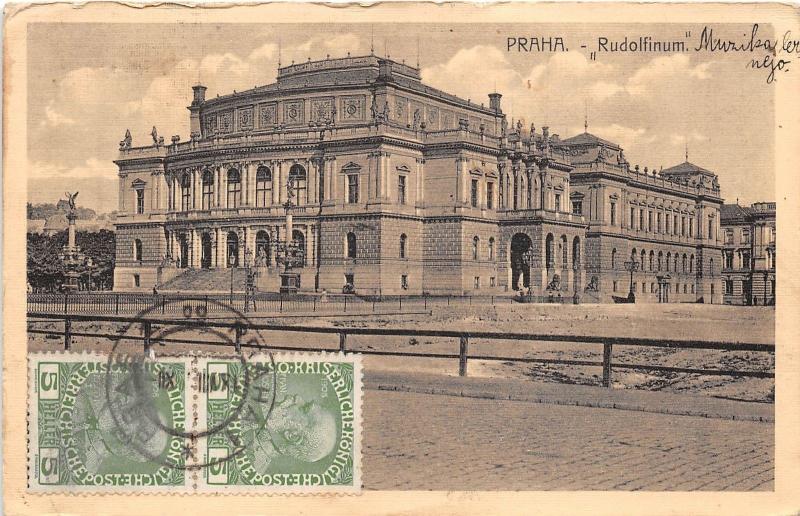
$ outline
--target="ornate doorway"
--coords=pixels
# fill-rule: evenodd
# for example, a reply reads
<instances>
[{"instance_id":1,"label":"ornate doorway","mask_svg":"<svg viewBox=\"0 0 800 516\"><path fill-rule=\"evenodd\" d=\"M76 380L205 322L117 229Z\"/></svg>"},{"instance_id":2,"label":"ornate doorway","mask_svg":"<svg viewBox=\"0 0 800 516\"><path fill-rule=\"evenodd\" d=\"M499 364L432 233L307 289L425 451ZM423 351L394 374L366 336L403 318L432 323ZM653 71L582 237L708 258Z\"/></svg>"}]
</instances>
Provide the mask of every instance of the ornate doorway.
<instances>
[{"instance_id":1,"label":"ornate doorway","mask_svg":"<svg viewBox=\"0 0 800 516\"><path fill-rule=\"evenodd\" d=\"M179 255L178 263L180 268L187 268L189 264L188 262L189 252L189 248L188 239L186 234L181 234L178 236L179 248Z\"/></svg>"},{"instance_id":2,"label":"ornate doorway","mask_svg":"<svg viewBox=\"0 0 800 516\"><path fill-rule=\"evenodd\" d=\"M212 248L213 250L211 235L208 233L203 233L201 239L201 268L211 268L212 262Z\"/></svg>"},{"instance_id":3,"label":"ornate doorway","mask_svg":"<svg viewBox=\"0 0 800 516\"><path fill-rule=\"evenodd\" d=\"M532 242L529 236L523 233L517 233L512 237L510 258L512 275L512 286L513 290L520 290L521 287L528 288L530 285L530 269L532 254Z\"/></svg>"},{"instance_id":4,"label":"ornate doorway","mask_svg":"<svg viewBox=\"0 0 800 516\"><path fill-rule=\"evenodd\" d=\"M227 260L227 267L239 267L239 239L237 233L233 232L229 232L227 236L227 254L226 252Z\"/></svg>"}]
</instances>

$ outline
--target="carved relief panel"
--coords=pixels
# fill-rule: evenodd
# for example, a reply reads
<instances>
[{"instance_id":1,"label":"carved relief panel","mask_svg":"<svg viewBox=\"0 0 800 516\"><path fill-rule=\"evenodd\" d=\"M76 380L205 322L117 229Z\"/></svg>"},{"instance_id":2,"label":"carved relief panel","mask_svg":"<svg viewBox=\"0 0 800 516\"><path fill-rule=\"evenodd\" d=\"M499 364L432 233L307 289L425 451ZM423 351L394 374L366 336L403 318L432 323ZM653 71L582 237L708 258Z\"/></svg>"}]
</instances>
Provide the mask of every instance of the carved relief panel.
<instances>
[{"instance_id":1,"label":"carved relief panel","mask_svg":"<svg viewBox=\"0 0 800 516\"><path fill-rule=\"evenodd\" d=\"M395 118L398 122L405 124L407 119L408 104L408 100L398 96L395 100L395 108L394 112Z\"/></svg>"},{"instance_id":2,"label":"carved relief panel","mask_svg":"<svg viewBox=\"0 0 800 516\"><path fill-rule=\"evenodd\" d=\"M304 123L304 100L292 100L284 102L284 120L287 125L295 125Z\"/></svg>"},{"instance_id":3,"label":"carved relief panel","mask_svg":"<svg viewBox=\"0 0 800 516\"><path fill-rule=\"evenodd\" d=\"M223 133L229 133L233 131L233 116L231 111L227 111L219 114L219 131Z\"/></svg>"},{"instance_id":4,"label":"carved relief panel","mask_svg":"<svg viewBox=\"0 0 800 516\"><path fill-rule=\"evenodd\" d=\"M259 106L259 128L264 129L270 128L277 124L277 119L276 104L272 103L270 104L264 104Z\"/></svg>"},{"instance_id":5,"label":"carved relief panel","mask_svg":"<svg viewBox=\"0 0 800 516\"><path fill-rule=\"evenodd\" d=\"M215 134L217 131L217 117L215 113L210 115L206 115L204 119L204 135L209 136Z\"/></svg>"},{"instance_id":6,"label":"carved relief panel","mask_svg":"<svg viewBox=\"0 0 800 516\"><path fill-rule=\"evenodd\" d=\"M428 106L426 109L426 125L428 126L428 130L435 130L439 129L439 108L432 106Z\"/></svg>"},{"instance_id":7,"label":"carved relief panel","mask_svg":"<svg viewBox=\"0 0 800 516\"><path fill-rule=\"evenodd\" d=\"M311 99L311 121L318 123L323 123L329 121L333 121L334 111L334 99L332 98Z\"/></svg>"},{"instance_id":8,"label":"carved relief panel","mask_svg":"<svg viewBox=\"0 0 800 516\"><path fill-rule=\"evenodd\" d=\"M240 108L238 111L238 130L252 130L254 126L254 107L247 107L245 108Z\"/></svg>"},{"instance_id":9,"label":"carved relief panel","mask_svg":"<svg viewBox=\"0 0 800 516\"><path fill-rule=\"evenodd\" d=\"M341 108L340 111L340 118L343 120L363 120L365 112L365 97L363 96L352 96L342 97L340 103Z\"/></svg>"}]
</instances>

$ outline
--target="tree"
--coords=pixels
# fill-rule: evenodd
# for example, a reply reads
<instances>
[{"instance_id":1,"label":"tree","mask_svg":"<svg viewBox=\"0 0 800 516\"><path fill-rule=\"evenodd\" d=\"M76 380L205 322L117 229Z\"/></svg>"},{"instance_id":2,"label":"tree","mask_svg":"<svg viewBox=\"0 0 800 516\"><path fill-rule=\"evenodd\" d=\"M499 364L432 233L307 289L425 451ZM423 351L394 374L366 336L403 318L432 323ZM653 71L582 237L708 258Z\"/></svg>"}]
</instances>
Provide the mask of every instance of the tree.
<instances>
[{"instance_id":1,"label":"tree","mask_svg":"<svg viewBox=\"0 0 800 516\"><path fill-rule=\"evenodd\" d=\"M58 290L65 281L63 264L58 255L67 243L67 231L62 231L52 236L36 233L27 233L27 271L28 281L35 290L44 290L49 291ZM77 270L81 275L81 282L88 286L89 277L91 272L93 290L110 289L113 285L113 276L115 252L115 234L107 229L96 232L79 231L76 235L76 243L84 255L92 260L93 266L91 271L83 265Z\"/></svg>"}]
</instances>

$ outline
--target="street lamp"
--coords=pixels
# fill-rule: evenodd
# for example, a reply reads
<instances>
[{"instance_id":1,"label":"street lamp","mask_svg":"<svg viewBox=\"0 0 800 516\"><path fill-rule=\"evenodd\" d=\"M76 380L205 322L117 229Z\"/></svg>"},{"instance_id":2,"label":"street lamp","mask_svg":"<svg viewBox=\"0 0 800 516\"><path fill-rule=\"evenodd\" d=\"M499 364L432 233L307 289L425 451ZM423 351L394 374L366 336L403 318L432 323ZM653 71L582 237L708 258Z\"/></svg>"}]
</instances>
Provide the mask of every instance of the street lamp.
<instances>
[{"instance_id":1,"label":"street lamp","mask_svg":"<svg viewBox=\"0 0 800 516\"><path fill-rule=\"evenodd\" d=\"M628 301L631 303L635 303L635 295L633 285L633 278L634 272L638 270L640 264L633 258L629 261L624 262L624 266L626 270L630 272L630 285L628 297Z\"/></svg>"},{"instance_id":2,"label":"street lamp","mask_svg":"<svg viewBox=\"0 0 800 516\"><path fill-rule=\"evenodd\" d=\"M524 267L527 268L529 281L528 282L528 293L527 291L528 298L529 303L532 298L532 290L530 286L530 266L533 260L534 256L534 252L532 247L528 247L528 248L522 255L522 260ZM525 270L524 268L522 272L523 276L523 287L524 285Z\"/></svg>"}]
</instances>

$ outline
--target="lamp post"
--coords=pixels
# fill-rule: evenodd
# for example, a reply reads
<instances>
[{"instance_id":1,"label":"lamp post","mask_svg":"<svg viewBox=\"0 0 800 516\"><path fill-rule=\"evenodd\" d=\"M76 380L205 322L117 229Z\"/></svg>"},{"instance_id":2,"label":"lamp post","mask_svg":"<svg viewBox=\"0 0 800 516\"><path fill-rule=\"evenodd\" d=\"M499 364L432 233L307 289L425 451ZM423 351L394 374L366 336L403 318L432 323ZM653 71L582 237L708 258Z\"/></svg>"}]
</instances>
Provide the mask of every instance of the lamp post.
<instances>
[{"instance_id":1,"label":"lamp post","mask_svg":"<svg viewBox=\"0 0 800 516\"><path fill-rule=\"evenodd\" d=\"M293 191L293 178L289 177L287 181L287 200L284 204L285 214L285 229L286 235L284 240L276 242L277 247L276 260L283 254L283 263L284 269L280 274L281 280L280 293L295 293L299 290L300 274L292 271L298 259L303 260L302 251L294 242L292 237L293 231L292 203Z\"/></svg>"},{"instance_id":2,"label":"lamp post","mask_svg":"<svg viewBox=\"0 0 800 516\"><path fill-rule=\"evenodd\" d=\"M528 290L527 294L529 303L532 299L532 290L530 286L530 266L533 260L534 256L534 252L532 247L528 247L528 249L523 253L522 258L523 264L525 268L521 271L523 275L523 287L524 285L525 269L527 269L528 273Z\"/></svg>"},{"instance_id":3,"label":"lamp post","mask_svg":"<svg viewBox=\"0 0 800 516\"><path fill-rule=\"evenodd\" d=\"M629 303L635 303L635 295L633 287L633 278L634 272L639 269L639 263L633 258L629 261L624 262L625 269L630 272L630 284L628 298Z\"/></svg>"}]
</instances>

